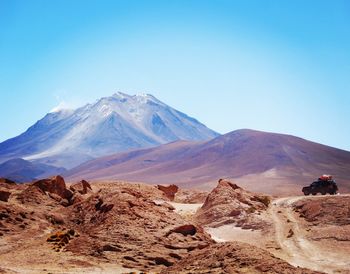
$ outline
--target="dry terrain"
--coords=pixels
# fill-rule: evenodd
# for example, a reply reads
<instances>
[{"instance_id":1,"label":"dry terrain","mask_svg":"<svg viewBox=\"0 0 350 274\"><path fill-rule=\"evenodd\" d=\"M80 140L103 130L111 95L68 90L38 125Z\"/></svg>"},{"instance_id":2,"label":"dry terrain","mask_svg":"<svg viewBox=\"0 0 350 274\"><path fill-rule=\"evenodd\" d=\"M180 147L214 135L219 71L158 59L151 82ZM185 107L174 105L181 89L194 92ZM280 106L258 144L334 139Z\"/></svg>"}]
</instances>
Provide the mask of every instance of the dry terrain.
<instances>
[{"instance_id":1,"label":"dry terrain","mask_svg":"<svg viewBox=\"0 0 350 274\"><path fill-rule=\"evenodd\" d=\"M62 177L57 176L50 179L37 181L29 184L17 185L10 181L0 179L0 273L129 273L133 272L160 273L317 273L350 273L350 266L347 259L349 253L350 197L346 195L332 196L274 198L247 191L231 182L222 179L211 193L179 189L175 186L152 186L140 183L114 182L103 182L91 184L85 181L66 185Z\"/></svg>"},{"instance_id":2,"label":"dry terrain","mask_svg":"<svg viewBox=\"0 0 350 274\"><path fill-rule=\"evenodd\" d=\"M350 253L350 195L337 195L335 196L322 196L306 197L302 196L279 198L272 200L267 210L258 216L260 219L265 221L265 225L254 229L243 229L234 224L227 224L217 227L210 225L204 228L218 242L228 242L237 241L247 243L266 250L278 257L297 267L302 267L322 272L331 273L350 273L350 263L347 258Z\"/></svg>"}]
</instances>

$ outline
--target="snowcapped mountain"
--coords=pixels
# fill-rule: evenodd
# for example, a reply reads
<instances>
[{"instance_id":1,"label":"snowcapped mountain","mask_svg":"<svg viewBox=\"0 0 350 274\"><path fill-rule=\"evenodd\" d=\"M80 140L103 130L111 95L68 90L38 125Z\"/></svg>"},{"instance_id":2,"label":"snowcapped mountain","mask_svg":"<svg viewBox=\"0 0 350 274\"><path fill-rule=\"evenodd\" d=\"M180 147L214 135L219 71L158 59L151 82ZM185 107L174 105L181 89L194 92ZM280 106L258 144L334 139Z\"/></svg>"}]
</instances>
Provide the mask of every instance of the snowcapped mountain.
<instances>
[{"instance_id":1,"label":"snowcapped mountain","mask_svg":"<svg viewBox=\"0 0 350 274\"><path fill-rule=\"evenodd\" d=\"M93 104L88 104L75 110L65 109L53 111L40 120L19 136L0 143L0 162L15 158L22 158L26 160L68 168L73 167L88 160L113 153L139 148L149 147L167 143L178 140L207 140L219 135L194 119L170 107L149 94L136 95L132 96L119 92L111 96L102 98Z\"/></svg>"}]
</instances>

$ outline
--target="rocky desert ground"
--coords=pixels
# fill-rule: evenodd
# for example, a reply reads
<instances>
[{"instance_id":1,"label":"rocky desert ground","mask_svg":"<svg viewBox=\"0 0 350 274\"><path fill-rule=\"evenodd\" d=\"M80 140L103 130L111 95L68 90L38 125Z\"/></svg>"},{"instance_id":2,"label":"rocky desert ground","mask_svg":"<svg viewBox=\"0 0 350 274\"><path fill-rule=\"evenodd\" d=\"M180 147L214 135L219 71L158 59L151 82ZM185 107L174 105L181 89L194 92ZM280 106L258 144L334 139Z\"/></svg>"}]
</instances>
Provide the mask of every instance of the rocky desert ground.
<instances>
[{"instance_id":1,"label":"rocky desert ground","mask_svg":"<svg viewBox=\"0 0 350 274\"><path fill-rule=\"evenodd\" d=\"M181 189L174 185L165 186L123 182L99 182L91 183L84 181L67 185L62 177L58 176L25 184L17 184L5 179L0 179L0 273L323 273L350 273L350 263L348 259L350 252L350 195L275 197L249 192L232 182L221 179L211 193Z\"/></svg>"}]
</instances>

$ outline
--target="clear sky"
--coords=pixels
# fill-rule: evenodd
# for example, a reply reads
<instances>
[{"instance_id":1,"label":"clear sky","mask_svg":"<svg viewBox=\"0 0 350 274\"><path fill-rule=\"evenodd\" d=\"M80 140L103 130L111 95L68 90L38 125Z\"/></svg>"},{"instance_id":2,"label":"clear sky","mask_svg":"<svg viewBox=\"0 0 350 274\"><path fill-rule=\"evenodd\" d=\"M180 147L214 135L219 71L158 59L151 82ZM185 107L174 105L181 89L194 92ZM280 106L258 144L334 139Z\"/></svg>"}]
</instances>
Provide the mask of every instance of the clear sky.
<instances>
[{"instance_id":1,"label":"clear sky","mask_svg":"<svg viewBox=\"0 0 350 274\"><path fill-rule=\"evenodd\" d=\"M242 128L246 128L291 134L328 145L350 150L350 1L344 0L274 0L197 0L149 1L121 0L49 0L0 0L0 141L18 135L59 104L74 107L93 102L99 97L112 95L116 90L131 94L140 93L150 93L171 106L197 119L216 131L223 133Z\"/></svg>"}]
</instances>

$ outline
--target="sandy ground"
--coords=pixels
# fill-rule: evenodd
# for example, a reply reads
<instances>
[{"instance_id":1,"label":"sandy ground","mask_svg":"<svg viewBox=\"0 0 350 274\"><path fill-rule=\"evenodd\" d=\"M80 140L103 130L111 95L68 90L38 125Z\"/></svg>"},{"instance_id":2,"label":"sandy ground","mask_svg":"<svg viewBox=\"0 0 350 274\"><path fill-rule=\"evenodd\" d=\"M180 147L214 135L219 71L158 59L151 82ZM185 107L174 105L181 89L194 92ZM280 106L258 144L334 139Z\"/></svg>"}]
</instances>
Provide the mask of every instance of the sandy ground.
<instances>
[{"instance_id":1,"label":"sandy ground","mask_svg":"<svg viewBox=\"0 0 350 274\"><path fill-rule=\"evenodd\" d=\"M175 209L176 210L174 211L183 216L194 215L199 208L203 205L202 203L194 204L187 204L181 203L169 202Z\"/></svg>"},{"instance_id":2,"label":"sandy ground","mask_svg":"<svg viewBox=\"0 0 350 274\"><path fill-rule=\"evenodd\" d=\"M263 237L262 232L258 230L246 230L236 226L232 224L227 224L229 225L224 225L220 227L216 228L207 227L205 230L211 235L212 239L216 241L217 242L223 242L236 241L248 243L257 242Z\"/></svg>"},{"instance_id":3,"label":"sandy ground","mask_svg":"<svg viewBox=\"0 0 350 274\"><path fill-rule=\"evenodd\" d=\"M161 200L155 200L153 201L157 204L167 203L173 206L175 209L174 211L183 217L190 219L203 204L204 203L188 204L182 203L172 202Z\"/></svg>"}]
</instances>

